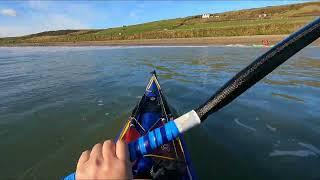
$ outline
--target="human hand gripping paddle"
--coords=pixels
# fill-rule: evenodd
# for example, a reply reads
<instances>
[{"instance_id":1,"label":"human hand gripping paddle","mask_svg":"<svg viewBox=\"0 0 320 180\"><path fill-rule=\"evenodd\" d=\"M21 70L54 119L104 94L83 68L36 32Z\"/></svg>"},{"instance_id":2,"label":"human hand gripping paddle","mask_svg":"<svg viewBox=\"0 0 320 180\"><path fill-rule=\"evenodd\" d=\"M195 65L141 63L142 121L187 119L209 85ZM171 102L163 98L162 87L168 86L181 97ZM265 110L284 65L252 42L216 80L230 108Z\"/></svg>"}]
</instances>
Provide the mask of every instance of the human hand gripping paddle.
<instances>
[{"instance_id":1,"label":"human hand gripping paddle","mask_svg":"<svg viewBox=\"0 0 320 180\"><path fill-rule=\"evenodd\" d=\"M189 112L172 121L170 121L163 126L155 129L147 133L147 134L128 144L131 161L151 152L162 145L178 137L180 134L185 132L191 128L200 124L211 114L221 109L271 72L276 68L287 60L292 56L305 47L320 37L320 18L317 19L294 33L270 49L237 74L217 91L210 99L196 109Z\"/></svg>"}]
</instances>

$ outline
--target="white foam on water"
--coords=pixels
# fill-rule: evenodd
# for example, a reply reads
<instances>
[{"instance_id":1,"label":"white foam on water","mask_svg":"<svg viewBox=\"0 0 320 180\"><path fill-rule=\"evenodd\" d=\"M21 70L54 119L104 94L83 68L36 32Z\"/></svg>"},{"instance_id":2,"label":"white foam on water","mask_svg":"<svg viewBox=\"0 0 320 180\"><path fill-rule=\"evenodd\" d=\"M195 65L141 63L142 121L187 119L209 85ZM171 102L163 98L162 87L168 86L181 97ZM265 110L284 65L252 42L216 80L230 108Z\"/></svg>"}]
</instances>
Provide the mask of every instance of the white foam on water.
<instances>
[{"instance_id":1,"label":"white foam on water","mask_svg":"<svg viewBox=\"0 0 320 180\"><path fill-rule=\"evenodd\" d=\"M147 48L185 48L202 47L211 47L207 45L136 45L120 46L111 46L105 45L107 46L91 46L91 47L95 48L114 49L130 49Z\"/></svg>"},{"instance_id":2,"label":"white foam on water","mask_svg":"<svg viewBox=\"0 0 320 180\"><path fill-rule=\"evenodd\" d=\"M243 127L252 131L256 131L256 129L252 127L246 125L238 121L240 120L236 118L234 120L238 125Z\"/></svg>"},{"instance_id":3,"label":"white foam on water","mask_svg":"<svg viewBox=\"0 0 320 180\"><path fill-rule=\"evenodd\" d=\"M319 155L320 155L320 149L319 149L316 147L314 145L301 142L297 143L301 146L306 148Z\"/></svg>"},{"instance_id":4,"label":"white foam on water","mask_svg":"<svg viewBox=\"0 0 320 180\"><path fill-rule=\"evenodd\" d=\"M274 45L265 46L265 45L258 44L254 44L250 47L263 48L272 48Z\"/></svg>"},{"instance_id":5,"label":"white foam on water","mask_svg":"<svg viewBox=\"0 0 320 180\"><path fill-rule=\"evenodd\" d=\"M169 45L167 46L142 46L144 47L148 47L153 48L153 47L157 48L164 47L162 48L167 48L170 47L168 48L173 47L188 47L192 48L193 47L211 47L207 45Z\"/></svg>"},{"instance_id":6,"label":"white foam on water","mask_svg":"<svg viewBox=\"0 0 320 180\"><path fill-rule=\"evenodd\" d=\"M261 48L266 47L264 45L258 44L253 44L252 47L256 47Z\"/></svg>"},{"instance_id":7,"label":"white foam on water","mask_svg":"<svg viewBox=\"0 0 320 180\"><path fill-rule=\"evenodd\" d=\"M280 146L281 141L279 140L277 140L274 144L273 142L273 146Z\"/></svg>"},{"instance_id":8,"label":"white foam on water","mask_svg":"<svg viewBox=\"0 0 320 180\"><path fill-rule=\"evenodd\" d=\"M109 114L110 113L105 113L105 116L108 116Z\"/></svg>"},{"instance_id":9,"label":"white foam on water","mask_svg":"<svg viewBox=\"0 0 320 180\"><path fill-rule=\"evenodd\" d=\"M236 44L229 44L224 46L228 47L252 47L250 45Z\"/></svg>"},{"instance_id":10,"label":"white foam on water","mask_svg":"<svg viewBox=\"0 0 320 180\"><path fill-rule=\"evenodd\" d=\"M223 46L227 47L233 47L248 48L248 47L251 48L249 47L260 48L269 48L273 47L273 45L267 46L259 44L243 45L245 44L230 44L226 45Z\"/></svg>"},{"instance_id":11,"label":"white foam on water","mask_svg":"<svg viewBox=\"0 0 320 180\"><path fill-rule=\"evenodd\" d=\"M98 106L103 106L105 104L102 103L98 103Z\"/></svg>"},{"instance_id":12,"label":"white foam on water","mask_svg":"<svg viewBox=\"0 0 320 180\"><path fill-rule=\"evenodd\" d=\"M266 124L266 126L269 130L274 132L277 131L277 128L270 126L272 125Z\"/></svg>"},{"instance_id":13,"label":"white foam on water","mask_svg":"<svg viewBox=\"0 0 320 180\"><path fill-rule=\"evenodd\" d=\"M278 156L292 156L301 157L316 156L316 153L313 152L309 150L297 150L293 151L287 150L274 150L273 152L269 153L270 158L271 157Z\"/></svg>"}]
</instances>

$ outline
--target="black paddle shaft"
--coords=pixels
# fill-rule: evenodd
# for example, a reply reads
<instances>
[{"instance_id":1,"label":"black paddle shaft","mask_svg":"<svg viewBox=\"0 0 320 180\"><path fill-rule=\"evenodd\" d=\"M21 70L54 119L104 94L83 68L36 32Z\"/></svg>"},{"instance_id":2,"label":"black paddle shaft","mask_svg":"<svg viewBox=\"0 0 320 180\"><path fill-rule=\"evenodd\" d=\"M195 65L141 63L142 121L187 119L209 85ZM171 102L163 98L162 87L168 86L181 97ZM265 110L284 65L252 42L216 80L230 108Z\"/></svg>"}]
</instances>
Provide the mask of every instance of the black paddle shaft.
<instances>
[{"instance_id":1,"label":"black paddle shaft","mask_svg":"<svg viewBox=\"0 0 320 180\"><path fill-rule=\"evenodd\" d=\"M213 95L210 99L195 110L202 122L212 113L217 111L229 103L271 72L276 68L287 60L292 56L305 47L320 37L320 18L317 19L296 32L291 35L273 47L265 53L259 57L253 62L240 72L237 74Z\"/></svg>"}]
</instances>

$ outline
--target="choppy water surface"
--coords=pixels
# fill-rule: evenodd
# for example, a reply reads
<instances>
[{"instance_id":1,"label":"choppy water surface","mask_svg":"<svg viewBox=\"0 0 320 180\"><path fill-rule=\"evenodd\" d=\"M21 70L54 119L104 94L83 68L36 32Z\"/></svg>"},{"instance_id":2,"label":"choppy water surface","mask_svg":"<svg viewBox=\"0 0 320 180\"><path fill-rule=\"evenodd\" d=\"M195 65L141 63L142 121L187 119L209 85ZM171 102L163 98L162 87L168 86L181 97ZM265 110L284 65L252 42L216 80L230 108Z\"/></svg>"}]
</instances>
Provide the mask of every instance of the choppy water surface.
<instances>
[{"instance_id":1,"label":"choppy water surface","mask_svg":"<svg viewBox=\"0 0 320 180\"><path fill-rule=\"evenodd\" d=\"M118 47L48 47L37 48L25 47L23 48L0 48L0 159L1 179L16 178L51 179L60 177L74 170L78 157L83 150L102 140L115 137L136 103L141 96L149 77L149 72L156 68L162 86L170 104L180 113L186 112L202 102L238 71L267 49L262 48L236 47ZM309 47L298 54L232 103L208 119L203 125L188 132L185 137L197 175L202 179L212 178L225 179L320 179L320 47Z\"/></svg>"}]
</instances>

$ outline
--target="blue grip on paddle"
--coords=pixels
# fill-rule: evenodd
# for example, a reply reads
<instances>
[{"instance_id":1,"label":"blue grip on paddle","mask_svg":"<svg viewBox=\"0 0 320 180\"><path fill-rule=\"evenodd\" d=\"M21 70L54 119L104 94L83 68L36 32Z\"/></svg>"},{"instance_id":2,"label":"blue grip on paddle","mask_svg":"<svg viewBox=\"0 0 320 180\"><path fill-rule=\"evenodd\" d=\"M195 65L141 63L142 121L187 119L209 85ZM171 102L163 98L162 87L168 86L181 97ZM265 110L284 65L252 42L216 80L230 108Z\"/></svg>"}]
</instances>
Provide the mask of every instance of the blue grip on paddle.
<instances>
[{"instance_id":1,"label":"blue grip on paddle","mask_svg":"<svg viewBox=\"0 0 320 180\"><path fill-rule=\"evenodd\" d=\"M128 144L130 155L131 162L142 156L146 154L150 153L157 148L166 143L171 141L179 136L180 133L174 121L170 121L163 126L155 129L147 133L146 135L139 138L135 141Z\"/></svg>"},{"instance_id":2,"label":"blue grip on paddle","mask_svg":"<svg viewBox=\"0 0 320 180\"><path fill-rule=\"evenodd\" d=\"M179 136L180 133L174 121L170 121L163 126L155 129L147 133L146 135L139 138L135 141L128 144L131 162L142 156L146 154L150 153L157 148L166 143L171 141ZM65 179L63 180L75 180L75 173L73 173L63 178Z\"/></svg>"}]
</instances>

